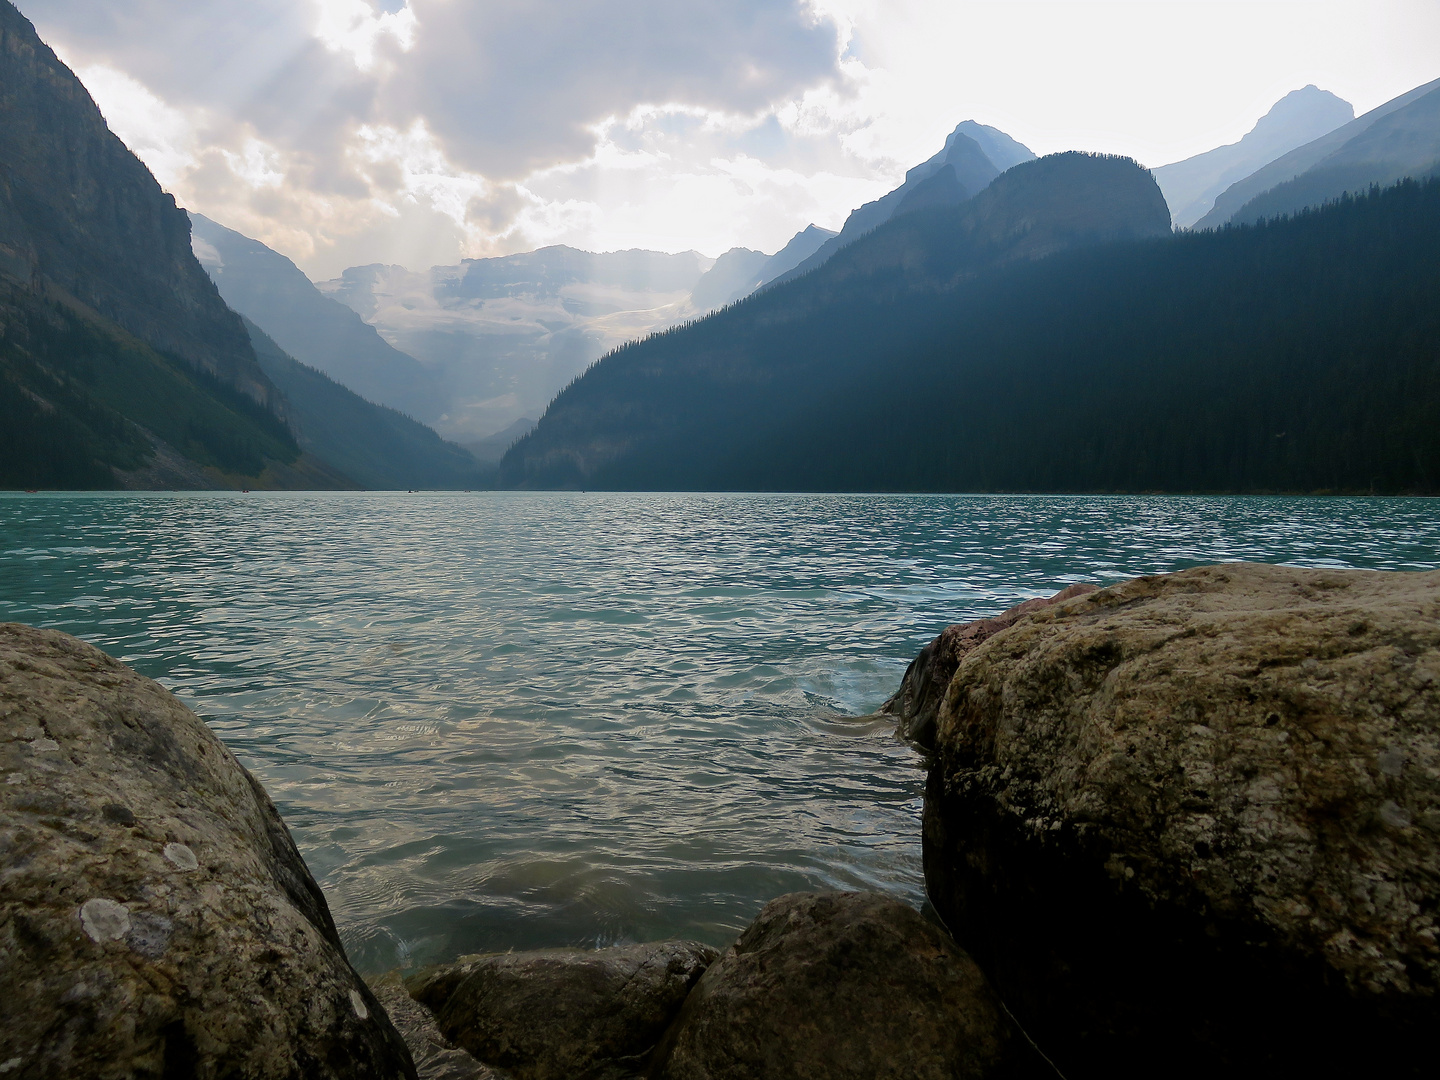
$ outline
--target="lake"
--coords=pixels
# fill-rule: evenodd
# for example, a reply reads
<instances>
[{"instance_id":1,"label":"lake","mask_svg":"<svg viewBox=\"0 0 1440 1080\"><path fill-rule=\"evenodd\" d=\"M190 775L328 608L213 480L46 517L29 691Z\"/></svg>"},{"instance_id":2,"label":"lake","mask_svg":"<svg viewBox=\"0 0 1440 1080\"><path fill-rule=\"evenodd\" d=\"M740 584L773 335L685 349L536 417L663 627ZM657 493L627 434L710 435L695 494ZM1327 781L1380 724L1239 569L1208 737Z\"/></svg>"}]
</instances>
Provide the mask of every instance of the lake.
<instances>
[{"instance_id":1,"label":"lake","mask_svg":"<svg viewBox=\"0 0 1440 1080\"><path fill-rule=\"evenodd\" d=\"M919 824L923 778L918 757L870 714L895 689L911 657L942 628L1084 580L1102 583L1227 559L1414 571L1440 566L1440 501L1405 499L489 493L288 493L0 494L0 619L57 628L87 639L173 690L211 725L270 791L328 899L354 963L369 972L479 951L689 937L726 945L775 894L826 887L882 889L922 903Z\"/></svg>"}]
</instances>

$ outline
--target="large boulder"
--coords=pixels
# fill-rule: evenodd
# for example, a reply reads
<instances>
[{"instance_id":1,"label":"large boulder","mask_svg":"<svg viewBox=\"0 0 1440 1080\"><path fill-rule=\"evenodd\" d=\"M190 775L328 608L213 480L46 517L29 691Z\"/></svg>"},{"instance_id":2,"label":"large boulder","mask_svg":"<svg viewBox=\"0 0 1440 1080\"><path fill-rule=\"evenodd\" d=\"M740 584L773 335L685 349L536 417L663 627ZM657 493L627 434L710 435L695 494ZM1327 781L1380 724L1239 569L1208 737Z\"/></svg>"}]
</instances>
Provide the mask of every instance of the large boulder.
<instances>
[{"instance_id":1,"label":"large boulder","mask_svg":"<svg viewBox=\"0 0 1440 1080\"><path fill-rule=\"evenodd\" d=\"M412 997L434 1012L441 1034L483 1063L502 1068L517 1080L615 1080L641 1075L648 1066L650 1055L699 978L718 953L713 948L696 942L666 941L596 950L558 949L478 956L418 973L405 981Z\"/></svg>"},{"instance_id":2,"label":"large boulder","mask_svg":"<svg viewBox=\"0 0 1440 1080\"><path fill-rule=\"evenodd\" d=\"M898 900L875 893L788 894L770 902L734 945L702 977L657 1056L656 1073L667 1080L954 1080L958 1078L1051 1077L1055 1075L1016 1029L978 967L943 931Z\"/></svg>"},{"instance_id":3,"label":"large boulder","mask_svg":"<svg viewBox=\"0 0 1440 1080\"><path fill-rule=\"evenodd\" d=\"M1008 628L1029 613L1096 590L1098 586L1087 583L1075 583L1050 597L1032 598L1010 608L996 616L949 626L926 646L907 668L900 687L880 708L880 713L895 716L900 737L925 749L933 746L938 715L950 681L964 656L1000 631Z\"/></svg>"},{"instance_id":4,"label":"large boulder","mask_svg":"<svg viewBox=\"0 0 1440 1080\"><path fill-rule=\"evenodd\" d=\"M1032 613L964 656L950 681L939 714L924 814L924 861L930 897L1030 1035L1067 1076L1414 1075L1432 1070L1440 984L1440 573L1384 573L1233 564L1134 580Z\"/></svg>"},{"instance_id":5,"label":"large boulder","mask_svg":"<svg viewBox=\"0 0 1440 1080\"><path fill-rule=\"evenodd\" d=\"M374 996L347 961L325 901L265 791L201 721L163 688L74 637L14 624L0 624L0 996L6 1021L0 1025L0 1073L15 1078L245 1077L249 1080L415 1077L411 1057Z\"/></svg>"}]
</instances>

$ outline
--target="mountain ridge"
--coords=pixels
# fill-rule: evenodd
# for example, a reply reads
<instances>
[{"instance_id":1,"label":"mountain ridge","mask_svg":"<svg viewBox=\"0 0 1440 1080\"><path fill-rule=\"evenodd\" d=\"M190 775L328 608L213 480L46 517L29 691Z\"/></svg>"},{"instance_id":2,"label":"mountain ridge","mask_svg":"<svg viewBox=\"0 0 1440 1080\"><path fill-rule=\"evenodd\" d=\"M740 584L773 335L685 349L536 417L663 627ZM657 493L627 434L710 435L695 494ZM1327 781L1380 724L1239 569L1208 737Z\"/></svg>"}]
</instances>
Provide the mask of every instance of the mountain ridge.
<instances>
[{"instance_id":1,"label":"mountain ridge","mask_svg":"<svg viewBox=\"0 0 1440 1080\"><path fill-rule=\"evenodd\" d=\"M1291 181L1313 168L1378 121L1440 89L1440 78L1398 96L1365 113L1346 124L1280 157L1233 184L1218 196L1212 209L1195 223L1195 229L1213 229L1229 222L1246 203L1281 184Z\"/></svg>"},{"instance_id":2,"label":"mountain ridge","mask_svg":"<svg viewBox=\"0 0 1440 1080\"><path fill-rule=\"evenodd\" d=\"M0 272L22 283L42 278L162 353L173 355L253 398L278 415L284 410L278 394L259 368L240 318L228 309L190 250L189 220L138 159L111 130L80 81L39 37L31 23L7 0L0 0L0 231Z\"/></svg>"},{"instance_id":3,"label":"mountain ridge","mask_svg":"<svg viewBox=\"0 0 1440 1080\"><path fill-rule=\"evenodd\" d=\"M367 399L425 422L440 414L441 404L432 373L415 359L390 345L374 328L347 306L321 292L292 261L262 243L192 211L192 245L200 262L229 306L262 329L286 353Z\"/></svg>"},{"instance_id":4,"label":"mountain ridge","mask_svg":"<svg viewBox=\"0 0 1440 1080\"><path fill-rule=\"evenodd\" d=\"M774 277L767 284L773 286L799 277L818 267L840 250L893 217L916 189L948 167L953 178L942 195L939 186L929 185L930 203L938 199L959 202L980 192L995 178L1015 165L1034 159L1033 152L997 129L968 120L960 123L947 138L941 151L907 171L903 183L885 195L852 211L839 233L787 271Z\"/></svg>"},{"instance_id":5,"label":"mountain ridge","mask_svg":"<svg viewBox=\"0 0 1440 1080\"><path fill-rule=\"evenodd\" d=\"M1353 106L1334 95L1310 84L1279 99L1240 140L1152 170L1170 207L1176 227L1190 227L1210 210L1218 196L1232 184L1245 178L1284 154L1317 139L1354 119Z\"/></svg>"},{"instance_id":6,"label":"mountain ridge","mask_svg":"<svg viewBox=\"0 0 1440 1080\"><path fill-rule=\"evenodd\" d=\"M844 324L853 330L847 349L868 341L898 348L924 329L893 316L910 297L942 297L991 268L1045 256L1077 244L1100 243L1169 234L1169 212L1151 175L1128 158L1062 153L1012 167L974 199L957 205L931 207L892 218L805 275L773 285L701 321L622 347L598 363L556 398L535 430L517 443L501 462L500 482L507 486L632 486L642 474L652 477L640 486L702 487L707 453L722 461L728 430L783 412L790 397L769 398L762 388L782 384L803 395L807 383L826 380L829 363L812 342L831 335L826 326Z\"/></svg>"},{"instance_id":7,"label":"mountain ridge","mask_svg":"<svg viewBox=\"0 0 1440 1080\"><path fill-rule=\"evenodd\" d=\"M512 486L666 490L1354 493L1431 494L1440 488L1440 182L1404 183L1257 226L1172 234L1164 211L1164 232L1127 242L1081 245L964 277L958 288L891 289L865 307L867 277L825 309L799 313L767 291L694 327L671 331L611 355L561 396L538 428L502 461L501 482ZM899 217L866 239L906 228L931 235L954 208ZM784 288L799 289L826 273L821 270ZM628 446L615 446L621 431L636 433Z\"/></svg>"}]
</instances>

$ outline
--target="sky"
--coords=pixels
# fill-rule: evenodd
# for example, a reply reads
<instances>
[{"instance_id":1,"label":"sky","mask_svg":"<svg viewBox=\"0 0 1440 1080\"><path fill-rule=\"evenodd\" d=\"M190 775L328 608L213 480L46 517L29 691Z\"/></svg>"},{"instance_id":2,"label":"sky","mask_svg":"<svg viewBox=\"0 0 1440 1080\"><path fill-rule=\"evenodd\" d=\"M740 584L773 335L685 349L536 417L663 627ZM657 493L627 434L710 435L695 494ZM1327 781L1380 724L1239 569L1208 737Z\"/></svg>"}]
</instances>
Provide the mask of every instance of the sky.
<instances>
[{"instance_id":1,"label":"sky","mask_svg":"<svg viewBox=\"0 0 1440 1080\"><path fill-rule=\"evenodd\" d=\"M1440 0L1367 0L1363 2L1142 0L1127 3L931 0L161 0L17 0L17 5L90 90L111 125L181 204L284 252L317 281L369 262L424 267L562 243L597 251L638 248L718 254L736 245L773 252L809 222L838 229L851 209L894 188L908 168L936 153L956 124L969 118L998 127L1040 154L1072 149L1126 154L1153 168L1237 140L1284 94L1311 82L1351 102L1359 114L1440 75Z\"/></svg>"}]
</instances>

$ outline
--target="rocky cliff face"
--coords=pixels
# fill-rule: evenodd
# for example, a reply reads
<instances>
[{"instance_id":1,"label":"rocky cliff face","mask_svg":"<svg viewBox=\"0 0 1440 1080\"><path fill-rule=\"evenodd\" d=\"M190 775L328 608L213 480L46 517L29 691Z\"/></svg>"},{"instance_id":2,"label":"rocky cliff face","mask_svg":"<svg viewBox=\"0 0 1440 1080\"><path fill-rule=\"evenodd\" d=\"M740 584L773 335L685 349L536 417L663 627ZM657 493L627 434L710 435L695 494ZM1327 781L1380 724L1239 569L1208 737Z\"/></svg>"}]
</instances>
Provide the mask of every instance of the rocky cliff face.
<instances>
[{"instance_id":1,"label":"rocky cliff face","mask_svg":"<svg viewBox=\"0 0 1440 1080\"><path fill-rule=\"evenodd\" d=\"M1020 1023L1066 1076L1421 1075L1440 1007L1440 575L1317 570L1237 564L1142 578L1033 611L962 656L940 705L925 810L924 843L927 890L959 941L978 960Z\"/></svg>"},{"instance_id":2,"label":"rocky cliff face","mask_svg":"<svg viewBox=\"0 0 1440 1080\"><path fill-rule=\"evenodd\" d=\"M277 412L282 408L279 395L259 368L239 317L229 310L191 251L188 217L110 129L82 84L40 39L31 25L8 0L0 0L0 273L33 289L55 288L116 323L158 351L178 357Z\"/></svg>"}]
</instances>

